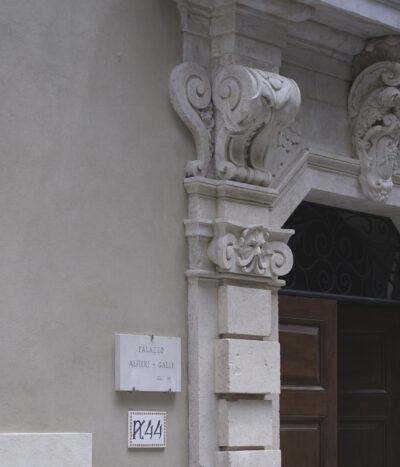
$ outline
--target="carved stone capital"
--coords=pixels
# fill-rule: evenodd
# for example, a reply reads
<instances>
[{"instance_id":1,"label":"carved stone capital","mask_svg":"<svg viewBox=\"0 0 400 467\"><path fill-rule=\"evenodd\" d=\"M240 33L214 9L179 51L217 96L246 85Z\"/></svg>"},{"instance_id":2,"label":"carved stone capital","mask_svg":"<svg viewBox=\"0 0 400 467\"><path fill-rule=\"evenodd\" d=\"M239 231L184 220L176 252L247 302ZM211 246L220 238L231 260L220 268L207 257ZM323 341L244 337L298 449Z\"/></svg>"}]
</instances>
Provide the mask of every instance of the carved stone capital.
<instances>
[{"instance_id":1,"label":"carved stone capital","mask_svg":"<svg viewBox=\"0 0 400 467\"><path fill-rule=\"evenodd\" d=\"M188 162L186 169L186 176L206 176L208 171L213 148L212 139L212 130L214 126L213 111L211 103L211 86L207 71L199 65L191 62L185 62L176 66L173 70L170 77L170 96L173 107L191 132L194 138L197 156L197 160Z\"/></svg>"},{"instance_id":2,"label":"carved stone capital","mask_svg":"<svg viewBox=\"0 0 400 467\"><path fill-rule=\"evenodd\" d=\"M385 61L373 64L362 71L354 82L349 95L348 109L352 124L352 136L354 149L360 161L361 173L359 178L364 195L369 199L383 202L387 200L393 186L392 175L398 164L400 133L400 63Z\"/></svg>"},{"instance_id":3,"label":"carved stone capital","mask_svg":"<svg viewBox=\"0 0 400 467\"><path fill-rule=\"evenodd\" d=\"M299 88L294 81L274 73L237 65L220 68L216 74L213 85L213 100L218 112L217 129L215 147L216 171L221 178L259 185L268 186L271 182L272 175L266 168L270 150L278 146L280 131L288 126L293 122L300 107L301 99Z\"/></svg>"},{"instance_id":4,"label":"carved stone capital","mask_svg":"<svg viewBox=\"0 0 400 467\"><path fill-rule=\"evenodd\" d=\"M218 271L266 277L271 279L278 284L279 276L285 275L291 270L293 263L293 255L286 243L293 232L289 230L272 230L260 225L255 225L246 227L221 219L214 221L214 236L207 250L208 257L217 267Z\"/></svg>"}]
</instances>

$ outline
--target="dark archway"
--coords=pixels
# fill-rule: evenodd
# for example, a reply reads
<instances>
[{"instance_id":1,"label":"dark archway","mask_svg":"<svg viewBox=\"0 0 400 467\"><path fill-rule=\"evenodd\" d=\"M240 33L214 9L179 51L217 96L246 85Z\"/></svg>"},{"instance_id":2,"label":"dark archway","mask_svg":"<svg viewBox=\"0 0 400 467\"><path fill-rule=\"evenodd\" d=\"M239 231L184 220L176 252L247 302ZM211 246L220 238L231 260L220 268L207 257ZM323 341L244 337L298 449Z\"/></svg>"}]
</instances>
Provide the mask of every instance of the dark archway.
<instances>
[{"instance_id":1,"label":"dark archway","mask_svg":"<svg viewBox=\"0 0 400 467\"><path fill-rule=\"evenodd\" d=\"M303 201L290 217L283 227L295 229L295 235L288 241L295 258L293 270L285 277L288 285L282 290L283 294L309 295L313 294L335 298L348 298L391 302L400 300L400 235L390 218L363 213Z\"/></svg>"}]
</instances>

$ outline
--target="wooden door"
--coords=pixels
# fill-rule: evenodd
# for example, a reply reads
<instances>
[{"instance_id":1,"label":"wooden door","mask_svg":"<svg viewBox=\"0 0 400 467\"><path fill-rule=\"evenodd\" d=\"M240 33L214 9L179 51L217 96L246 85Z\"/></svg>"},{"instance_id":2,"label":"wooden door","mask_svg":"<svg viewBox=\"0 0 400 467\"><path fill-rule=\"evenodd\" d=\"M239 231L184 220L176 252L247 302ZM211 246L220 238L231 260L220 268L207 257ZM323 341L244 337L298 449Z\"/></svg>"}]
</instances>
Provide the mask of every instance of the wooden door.
<instances>
[{"instance_id":1,"label":"wooden door","mask_svg":"<svg viewBox=\"0 0 400 467\"><path fill-rule=\"evenodd\" d=\"M337 318L336 301L279 296L279 306L282 392L280 400L282 467L337 467Z\"/></svg>"},{"instance_id":2,"label":"wooden door","mask_svg":"<svg viewBox=\"0 0 400 467\"><path fill-rule=\"evenodd\" d=\"M400 353L399 310L342 305L338 315L338 368L339 454L339 467L400 467Z\"/></svg>"}]
</instances>

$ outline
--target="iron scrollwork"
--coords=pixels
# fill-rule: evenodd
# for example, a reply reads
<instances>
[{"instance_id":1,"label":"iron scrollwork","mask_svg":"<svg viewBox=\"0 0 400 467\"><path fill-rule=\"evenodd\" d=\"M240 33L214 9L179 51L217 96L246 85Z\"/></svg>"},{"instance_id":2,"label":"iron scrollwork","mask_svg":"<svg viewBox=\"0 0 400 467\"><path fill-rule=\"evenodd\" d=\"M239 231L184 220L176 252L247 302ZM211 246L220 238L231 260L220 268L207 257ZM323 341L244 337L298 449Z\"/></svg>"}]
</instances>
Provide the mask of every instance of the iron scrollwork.
<instances>
[{"instance_id":1,"label":"iron scrollwork","mask_svg":"<svg viewBox=\"0 0 400 467\"><path fill-rule=\"evenodd\" d=\"M361 213L309 203L304 201L286 222L285 227L295 229L295 235L288 241L295 258L293 269L285 278L287 284L286 288L305 291L320 292L329 294L388 299L400 299L400 236L392 222L389 218Z\"/></svg>"}]
</instances>

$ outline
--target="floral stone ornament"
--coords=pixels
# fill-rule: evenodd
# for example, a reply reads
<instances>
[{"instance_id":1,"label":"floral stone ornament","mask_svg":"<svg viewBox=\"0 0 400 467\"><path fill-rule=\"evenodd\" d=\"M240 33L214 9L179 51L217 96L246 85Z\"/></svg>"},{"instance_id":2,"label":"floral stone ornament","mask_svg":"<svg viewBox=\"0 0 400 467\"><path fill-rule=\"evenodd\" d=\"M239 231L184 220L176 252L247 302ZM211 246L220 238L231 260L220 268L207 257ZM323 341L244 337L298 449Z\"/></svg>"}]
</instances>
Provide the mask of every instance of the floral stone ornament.
<instances>
[{"instance_id":1,"label":"floral stone ornament","mask_svg":"<svg viewBox=\"0 0 400 467\"><path fill-rule=\"evenodd\" d=\"M400 133L400 63L385 61L373 64L361 72L354 82L350 92L348 106L352 124L353 147L360 161L361 171L359 178L364 195L369 199L382 202L386 202L393 186L392 175L398 164Z\"/></svg>"},{"instance_id":2,"label":"floral stone ornament","mask_svg":"<svg viewBox=\"0 0 400 467\"><path fill-rule=\"evenodd\" d=\"M293 263L293 255L286 243L293 232L292 230L273 230L259 225L244 227L222 219L217 219L214 223L214 236L208 248L208 257L217 267L218 271L240 274L262 276L272 280L273 283L280 284L279 277L289 273Z\"/></svg>"}]
</instances>

